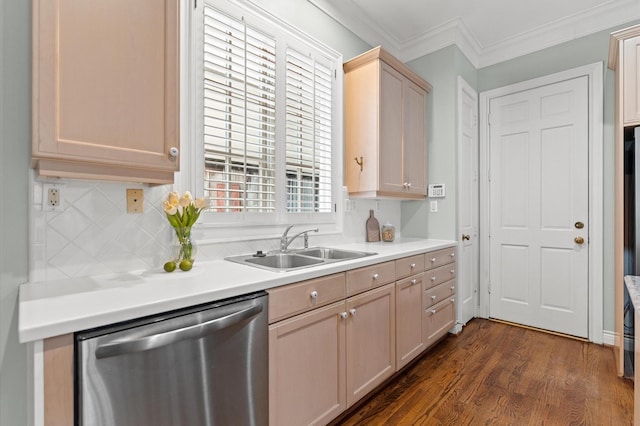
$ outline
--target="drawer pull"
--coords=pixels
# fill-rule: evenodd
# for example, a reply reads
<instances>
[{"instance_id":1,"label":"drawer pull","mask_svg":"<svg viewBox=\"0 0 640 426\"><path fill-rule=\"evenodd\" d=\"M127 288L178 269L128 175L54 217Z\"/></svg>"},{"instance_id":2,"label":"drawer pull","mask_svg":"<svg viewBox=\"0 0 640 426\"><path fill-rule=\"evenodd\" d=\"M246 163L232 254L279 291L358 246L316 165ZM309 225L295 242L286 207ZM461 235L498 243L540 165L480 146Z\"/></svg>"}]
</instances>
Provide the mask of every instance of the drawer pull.
<instances>
[{"instance_id":1,"label":"drawer pull","mask_svg":"<svg viewBox=\"0 0 640 426\"><path fill-rule=\"evenodd\" d=\"M379 278L379 274L377 273L373 275L373 279L376 280L380 279Z\"/></svg>"},{"instance_id":2,"label":"drawer pull","mask_svg":"<svg viewBox=\"0 0 640 426\"><path fill-rule=\"evenodd\" d=\"M343 312L340 314L341 318L345 319L348 318L348 314L347 312Z\"/></svg>"},{"instance_id":3,"label":"drawer pull","mask_svg":"<svg viewBox=\"0 0 640 426\"><path fill-rule=\"evenodd\" d=\"M431 310L431 314L434 315L438 312L435 310Z\"/></svg>"},{"instance_id":4,"label":"drawer pull","mask_svg":"<svg viewBox=\"0 0 640 426\"><path fill-rule=\"evenodd\" d=\"M414 269L416 266L415 262L414 264L413 262L410 266L411 269Z\"/></svg>"},{"instance_id":5,"label":"drawer pull","mask_svg":"<svg viewBox=\"0 0 640 426\"><path fill-rule=\"evenodd\" d=\"M318 295L318 292L314 290L310 293L310 297L313 299L317 299Z\"/></svg>"},{"instance_id":6,"label":"drawer pull","mask_svg":"<svg viewBox=\"0 0 640 426\"><path fill-rule=\"evenodd\" d=\"M432 276L431 279L431 281L436 281L436 277L434 276Z\"/></svg>"},{"instance_id":7,"label":"drawer pull","mask_svg":"<svg viewBox=\"0 0 640 426\"><path fill-rule=\"evenodd\" d=\"M455 272L454 268L453 270L452 268L450 271L451 274L454 274Z\"/></svg>"},{"instance_id":8,"label":"drawer pull","mask_svg":"<svg viewBox=\"0 0 640 426\"><path fill-rule=\"evenodd\" d=\"M436 300L436 296L434 295L432 295L431 298L432 300Z\"/></svg>"},{"instance_id":9,"label":"drawer pull","mask_svg":"<svg viewBox=\"0 0 640 426\"><path fill-rule=\"evenodd\" d=\"M350 314L353 316L357 315L356 314L356 310L357 309L354 308L350 309Z\"/></svg>"},{"instance_id":10,"label":"drawer pull","mask_svg":"<svg viewBox=\"0 0 640 426\"><path fill-rule=\"evenodd\" d=\"M453 292L455 290L455 286L451 286L450 288Z\"/></svg>"},{"instance_id":11,"label":"drawer pull","mask_svg":"<svg viewBox=\"0 0 640 426\"><path fill-rule=\"evenodd\" d=\"M455 257L455 253L451 253L450 255L452 258Z\"/></svg>"},{"instance_id":12,"label":"drawer pull","mask_svg":"<svg viewBox=\"0 0 640 426\"><path fill-rule=\"evenodd\" d=\"M417 279L412 279L411 282L414 286L417 282Z\"/></svg>"},{"instance_id":13,"label":"drawer pull","mask_svg":"<svg viewBox=\"0 0 640 426\"><path fill-rule=\"evenodd\" d=\"M432 258L431 261L432 263L436 261L436 258Z\"/></svg>"},{"instance_id":14,"label":"drawer pull","mask_svg":"<svg viewBox=\"0 0 640 426\"><path fill-rule=\"evenodd\" d=\"M454 303L456 301L454 300L456 299L452 298L450 299L451 303Z\"/></svg>"}]
</instances>

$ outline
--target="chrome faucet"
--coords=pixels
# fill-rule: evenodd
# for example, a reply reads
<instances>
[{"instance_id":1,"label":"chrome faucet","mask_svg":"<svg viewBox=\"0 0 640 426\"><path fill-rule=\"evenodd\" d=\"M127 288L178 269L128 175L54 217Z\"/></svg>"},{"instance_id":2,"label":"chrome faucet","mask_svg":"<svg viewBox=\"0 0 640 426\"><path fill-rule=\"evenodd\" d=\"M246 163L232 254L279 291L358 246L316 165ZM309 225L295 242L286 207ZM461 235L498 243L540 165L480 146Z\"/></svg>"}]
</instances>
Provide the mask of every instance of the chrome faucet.
<instances>
[{"instance_id":1,"label":"chrome faucet","mask_svg":"<svg viewBox=\"0 0 640 426\"><path fill-rule=\"evenodd\" d=\"M304 235L304 248L308 248L308 232L318 232L320 228L314 228L302 231L290 238L287 237L288 231L295 225L289 225L285 230L281 238L280 249L282 252L286 251L288 247L295 239L301 235Z\"/></svg>"}]
</instances>

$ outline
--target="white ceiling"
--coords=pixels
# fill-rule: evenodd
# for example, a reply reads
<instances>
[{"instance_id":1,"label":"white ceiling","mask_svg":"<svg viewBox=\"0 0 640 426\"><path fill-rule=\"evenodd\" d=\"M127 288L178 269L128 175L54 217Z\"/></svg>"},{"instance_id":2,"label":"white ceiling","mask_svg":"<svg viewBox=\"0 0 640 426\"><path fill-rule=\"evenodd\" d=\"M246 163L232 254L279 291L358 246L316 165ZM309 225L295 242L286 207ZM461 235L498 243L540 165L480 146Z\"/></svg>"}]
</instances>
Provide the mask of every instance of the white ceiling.
<instances>
[{"instance_id":1,"label":"white ceiling","mask_svg":"<svg viewBox=\"0 0 640 426\"><path fill-rule=\"evenodd\" d=\"M400 59L406 62L455 43L476 67L480 68L635 20L640 18L640 0L397 0L309 0L371 45L382 45Z\"/></svg>"}]
</instances>

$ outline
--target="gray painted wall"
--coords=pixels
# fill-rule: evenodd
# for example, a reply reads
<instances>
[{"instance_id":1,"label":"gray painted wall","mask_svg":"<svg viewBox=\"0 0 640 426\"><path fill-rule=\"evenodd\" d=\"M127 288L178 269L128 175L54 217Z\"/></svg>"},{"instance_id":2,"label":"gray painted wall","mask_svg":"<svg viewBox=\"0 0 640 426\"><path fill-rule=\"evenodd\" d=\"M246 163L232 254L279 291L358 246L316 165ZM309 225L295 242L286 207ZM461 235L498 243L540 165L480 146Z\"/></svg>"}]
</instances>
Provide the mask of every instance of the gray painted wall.
<instances>
[{"instance_id":1,"label":"gray painted wall","mask_svg":"<svg viewBox=\"0 0 640 426\"><path fill-rule=\"evenodd\" d=\"M28 279L28 219L27 215L29 203L28 171L30 147L30 79L31 71L30 2L22 0L5 0L0 7L0 166L0 263L0 425L27 425L27 346L19 344L17 334L18 310L17 305L19 285Z\"/></svg>"},{"instance_id":2,"label":"gray painted wall","mask_svg":"<svg viewBox=\"0 0 640 426\"><path fill-rule=\"evenodd\" d=\"M424 237L442 239L456 239L457 217L456 213L457 203L457 136L456 132L457 96L457 78L460 74L473 88L477 87L477 72L475 68L456 46L450 46L407 63L413 70L427 80L434 88L428 96L427 115L427 170L429 183L442 183L446 185L446 197L437 199L438 212L430 212L430 200L422 201L408 201L402 203L402 232L403 236Z\"/></svg>"}]
</instances>

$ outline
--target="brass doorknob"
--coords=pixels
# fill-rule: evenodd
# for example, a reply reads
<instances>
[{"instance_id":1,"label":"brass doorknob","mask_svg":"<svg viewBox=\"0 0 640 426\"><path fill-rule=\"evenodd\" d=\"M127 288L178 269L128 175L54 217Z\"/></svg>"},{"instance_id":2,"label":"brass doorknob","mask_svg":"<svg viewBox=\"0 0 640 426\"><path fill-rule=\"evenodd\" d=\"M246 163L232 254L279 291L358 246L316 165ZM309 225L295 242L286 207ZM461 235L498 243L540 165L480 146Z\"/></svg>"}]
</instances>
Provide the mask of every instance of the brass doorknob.
<instances>
[{"instance_id":1,"label":"brass doorknob","mask_svg":"<svg viewBox=\"0 0 640 426\"><path fill-rule=\"evenodd\" d=\"M582 236L578 236L574 238L575 243L580 244L580 245L584 243L585 240L584 239Z\"/></svg>"},{"instance_id":2,"label":"brass doorknob","mask_svg":"<svg viewBox=\"0 0 640 426\"><path fill-rule=\"evenodd\" d=\"M470 240L470 235L466 234L463 234L462 237L463 240L468 240L466 241Z\"/></svg>"}]
</instances>

